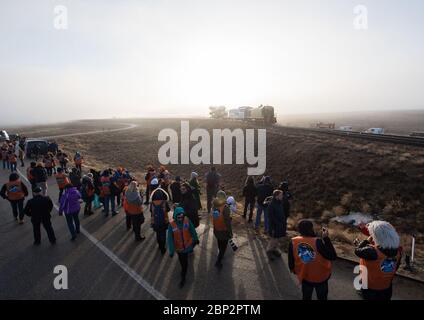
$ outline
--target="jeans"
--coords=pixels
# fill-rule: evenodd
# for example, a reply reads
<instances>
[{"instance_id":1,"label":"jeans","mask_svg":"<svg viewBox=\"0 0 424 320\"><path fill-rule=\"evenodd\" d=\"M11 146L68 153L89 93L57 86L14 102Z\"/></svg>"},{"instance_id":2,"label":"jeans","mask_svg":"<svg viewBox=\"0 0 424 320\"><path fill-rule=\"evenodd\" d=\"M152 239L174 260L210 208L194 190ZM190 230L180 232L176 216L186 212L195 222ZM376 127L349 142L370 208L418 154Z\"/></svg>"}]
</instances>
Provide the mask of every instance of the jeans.
<instances>
[{"instance_id":1,"label":"jeans","mask_svg":"<svg viewBox=\"0 0 424 320\"><path fill-rule=\"evenodd\" d=\"M10 163L10 168L11 172L16 172L17 167L17 163Z\"/></svg>"},{"instance_id":2,"label":"jeans","mask_svg":"<svg viewBox=\"0 0 424 320\"><path fill-rule=\"evenodd\" d=\"M327 300L328 292L328 280L321 283L312 283L305 281L302 282L302 290L303 300L312 300L312 297L314 289L315 289L317 295L317 299L320 300Z\"/></svg>"},{"instance_id":3,"label":"jeans","mask_svg":"<svg viewBox=\"0 0 424 320\"><path fill-rule=\"evenodd\" d=\"M41 232L40 228L42 224L47 233L50 242L53 243L57 240L56 239L55 234L49 217L48 219L44 219L40 221L32 221L33 226L34 242L35 243L40 243L41 241Z\"/></svg>"},{"instance_id":4,"label":"jeans","mask_svg":"<svg viewBox=\"0 0 424 320\"><path fill-rule=\"evenodd\" d=\"M184 253L180 252L176 254L178 254L179 261L182 269L181 272L181 278L183 279L187 278L186 277L188 266L188 253Z\"/></svg>"},{"instance_id":5,"label":"jeans","mask_svg":"<svg viewBox=\"0 0 424 320\"><path fill-rule=\"evenodd\" d=\"M10 169L9 162L8 160L3 160L5 159L2 160L3 164L3 169Z\"/></svg>"},{"instance_id":6,"label":"jeans","mask_svg":"<svg viewBox=\"0 0 424 320\"><path fill-rule=\"evenodd\" d=\"M141 240L141 226L144 222L144 217L143 213L139 214L135 214L137 215L130 214L126 214L126 225L128 230L132 227L136 241Z\"/></svg>"},{"instance_id":7,"label":"jeans","mask_svg":"<svg viewBox=\"0 0 424 320\"><path fill-rule=\"evenodd\" d=\"M78 214L79 216L79 210L78 212L67 214L65 214L65 216L69 230L73 238L77 235L76 234L80 232L80 224Z\"/></svg>"},{"instance_id":8,"label":"jeans","mask_svg":"<svg viewBox=\"0 0 424 320\"><path fill-rule=\"evenodd\" d=\"M108 195L104 197L104 205L105 215L108 215L109 213L109 209L111 205L111 207L112 212L115 212L115 196L111 195Z\"/></svg>"},{"instance_id":9,"label":"jeans","mask_svg":"<svg viewBox=\"0 0 424 320\"><path fill-rule=\"evenodd\" d=\"M246 217L247 213L248 206L250 211L249 214L249 221L251 221L253 217L253 214L255 206L255 199L253 198L254 199L245 198L245 202L244 207L243 217Z\"/></svg>"},{"instance_id":10,"label":"jeans","mask_svg":"<svg viewBox=\"0 0 424 320\"><path fill-rule=\"evenodd\" d=\"M257 229L260 227L261 221L261 217L263 211L264 214L264 224L265 232L269 232L268 215L268 209L262 205L258 204L257 206L257 210L255 226Z\"/></svg>"},{"instance_id":11,"label":"jeans","mask_svg":"<svg viewBox=\"0 0 424 320\"><path fill-rule=\"evenodd\" d=\"M11 201L10 202L12 207L13 215L17 219L19 214L19 220L23 220L24 216L24 212L23 207L24 203L24 199L19 200Z\"/></svg>"},{"instance_id":12,"label":"jeans","mask_svg":"<svg viewBox=\"0 0 424 320\"><path fill-rule=\"evenodd\" d=\"M156 231L156 234L157 242L162 253L165 253L166 251L166 235L167 229L163 228L165 229Z\"/></svg>"}]
</instances>

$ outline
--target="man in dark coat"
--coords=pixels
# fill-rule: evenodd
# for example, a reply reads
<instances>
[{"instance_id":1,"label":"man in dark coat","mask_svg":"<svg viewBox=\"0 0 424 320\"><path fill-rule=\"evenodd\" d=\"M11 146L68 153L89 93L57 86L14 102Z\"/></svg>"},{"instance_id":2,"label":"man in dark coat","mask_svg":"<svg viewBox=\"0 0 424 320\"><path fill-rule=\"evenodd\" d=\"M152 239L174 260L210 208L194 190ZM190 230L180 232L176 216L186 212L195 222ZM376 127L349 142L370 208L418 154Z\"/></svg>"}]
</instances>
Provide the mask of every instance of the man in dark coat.
<instances>
[{"instance_id":1,"label":"man in dark coat","mask_svg":"<svg viewBox=\"0 0 424 320\"><path fill-rule=\"evenodd\" d=\"M283 192L280 190L275 190L273 193L273 197L271 202L268 207L269 225L269 230L271 238L268 244L267 253L270 260L274 260L275 257L281 257L281 253L278 249L279 239L280 239L286 236L286 220L282 201L283 199Z\"/></svg>"},{"instance_id":2,"label":"man in dark coat","mask_svg":"<svg viewBox=\"0 0 424 320\"><path fill-rule=\"evenodd\" d=\"M265 233L269 233L268 216L268 209L264 204L265 199L271 196L272 196L274 189L272 184L271 179L269 176L265 176L262 182L257 185L257 206L258 204L256 217L255 228L257 230L259 230L261 223L261 219L262 211L264 214L264 225Z\"/></svg>"},{"instance_id":3,"label":"man in dark coat","mask_svg":"<svg viewBox=\"0 0 424 320\"><path fill-rule=\"evenodd\" d=\"M48 180L47 172L42 162L39 162L34 169L31 170L31 174L34 178L35 184L36 186L41 188L42 190L43 195L47 196L47 178Z\"/></svg>"},{"instance_id":4,"label":"man in dark coat","mask_svg":"<svg viewBox=\"0 0 424 320\"><path fill-rule=\"evenodd\" d=\"M221 175L217 172L215 167L211 167L211 169L206 175L206 183L207 203L207 210L209 214L211 212L212 204L213 199L215 198L218 191L220 187L220 183Z\"/></svg>"},{"instance_id":5,"label":"man in dark coat","mask_svg":"<svg viewBox=\"0 0 424 320\"><path fill-rule=\"evenodd\" d=\"M197 202L193 194L191 187L188 183L183 183L181 186L181 200L179 204L179 206L183 208L186 216L188 217L193 224L196 229L199 226L200 222L199 223L198 207Z\"/></svg>"},{"instance_id":6,"label":"man in dark coat","mask_svg":"<svg viewBox=\"0 0 424 320\"><path fill-rule=\"evenodd\" d=\"M175 203L179 203L181 200L181 179L178 175L175 179L175 180L170 186L172 197L172 202Z\"/></svg>"},{"instance_id":7,"label":"man in dark coat","mask_svg":"<svg viewBox=\"0 0 424 320\"><path fill-rule=\"evenodd\" d=\"M36 187L33 191L33 198L28 201L25 207L24 211L27 216L31 217L31 221L33 225L34 241L34 245L40 245L41 241L41 235L40 228L41 224L42 224L47 233L49 240L51 244L55 244L56 240L55 234L51 222L51 217L50 213L53 208L53 203L51 199L47 196L42 196L42 187Z\"/></svg>"}]
</instances>

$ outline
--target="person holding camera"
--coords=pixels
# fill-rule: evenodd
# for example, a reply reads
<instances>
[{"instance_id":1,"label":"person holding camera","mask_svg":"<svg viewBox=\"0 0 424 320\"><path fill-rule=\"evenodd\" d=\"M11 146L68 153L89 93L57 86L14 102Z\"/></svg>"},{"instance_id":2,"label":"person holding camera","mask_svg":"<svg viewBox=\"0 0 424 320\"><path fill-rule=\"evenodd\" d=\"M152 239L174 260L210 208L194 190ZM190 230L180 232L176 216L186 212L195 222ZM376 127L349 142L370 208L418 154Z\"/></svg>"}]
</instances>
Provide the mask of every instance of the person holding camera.
<instances>
[{"instance_id":1,"label":"person holding camera","mask_svg":"<svg viewBox=\"0 0 424 320\"><path fill-rule=\"evenodd\" d=\"M223 267L222 261L229 242L233 236L232 232L231 219L231 211L227 203L227 197L225 192L221 190L217 192L217 196L213 201L213 212L212 216L213 228L214 234L217 239L219 252L215 266L220 269Z\"/></svg>"},{"instance_id":2,"label":"person holding camera","mask_svg":"<svg viewBox=\"0 0 424 320\"><path fill-rule=\"evenodd\" d=\"M367 270L367 288L360 289L364 300L391 300L392 294L392 281L400 265L402 253L402 249L400 245L400 239L394 227L389 223L385 221L374 221L365 226L360 226L362 232L368 236L367 240L360 241L356 238L354 242L356 248L354 254L360 258L360 265Z\"/></svg>"},{"instance_id":3,"label":"person holding camera","mask_svg":"<svg viewBox=\"0 0 424 320\"><path fill-rule=\"evenodd\" d=\"M188 267L188 258L189 254L193 252L194 247L199 244L198 236L194 226L188 217L184 213L184 209L181 207L176 207L174 210L173 219L170 223L168 227L168 236L167 238L168 242L169 254L171 259L176 251L177 253L182 270L181 271L181 280L179 285L181 289L185 285L187 271Z\"/></svg>"},{"instance_id":4,"label":"person holding camera","mask_svg":"<svg viewBox=\"0 0 424 320\"><path fill-rule=\"evenodd\" d=\"M289 269L297 276L302 289L303 300L311 300L315 288L318 300L327 300L328 292L328 281L331 276L332 267L331 262L337 259L337 255L329 237L328 230L325 228L322 229L322 236L318 237L314 231L314 226L312 222L308 220L301 220L298 224L298 230L301 236L293 237L289 245L288 256Z\"/></svg>"}]
</instances>

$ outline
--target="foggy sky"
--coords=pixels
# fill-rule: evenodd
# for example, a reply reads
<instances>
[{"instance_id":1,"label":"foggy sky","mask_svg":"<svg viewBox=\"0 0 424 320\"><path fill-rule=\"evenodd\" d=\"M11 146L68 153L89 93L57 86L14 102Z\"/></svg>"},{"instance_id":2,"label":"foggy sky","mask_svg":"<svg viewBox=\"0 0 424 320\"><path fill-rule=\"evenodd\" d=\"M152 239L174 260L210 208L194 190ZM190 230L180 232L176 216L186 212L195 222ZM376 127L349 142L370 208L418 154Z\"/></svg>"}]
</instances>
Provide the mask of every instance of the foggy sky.
<instances>
[{"instance_id":1,"label":"foggy sky","mask_svg":"<svg viewBox=\"0 0 424 320\"><path fill-rule=\"evenodd\" d=\"M2 0L0 7L0 124L35 123L87 118L175 115L207 115L209 105L225 105L231 107L264 104L274 105L279 113L340 112L360 110L410 109L424 108L424 41L424 1L368 0L364 1L332 0L321 1L245 0L148 0L144 1L82 0ZM354 7L359 4L365 4L369 11L369 29L360 31L353 29ZM68 10L68 30L54 29L55 5L65 5Z\"/></svg>"}]
</instances>

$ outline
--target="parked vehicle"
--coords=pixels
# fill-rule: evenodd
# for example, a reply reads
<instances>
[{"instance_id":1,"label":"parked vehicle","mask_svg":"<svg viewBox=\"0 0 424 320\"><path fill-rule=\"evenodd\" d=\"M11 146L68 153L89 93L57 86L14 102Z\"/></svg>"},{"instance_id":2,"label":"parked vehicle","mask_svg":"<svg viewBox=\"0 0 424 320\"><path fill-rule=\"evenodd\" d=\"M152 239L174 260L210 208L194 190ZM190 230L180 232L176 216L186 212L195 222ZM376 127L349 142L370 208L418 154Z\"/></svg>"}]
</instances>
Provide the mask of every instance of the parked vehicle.
<instances>
[{"instance_id":1,"label":"parked vehicle","mask_svg":"<svg viewBox=\"0 0 424 320\"><path fill-rule=\"evenodd\" d=\"M5 130L1 130L0 133L0 142L6 141L10 139L9 135L8 134Z\"/></svg>"},{"instance_id":2,"label":"parked vehicle","mask_svg":"<svg viewBox=\"0 0 424 320\"><path fill-rule=\"evenodd\" d=\"M327 123L319 122L312 126L319 129L329 129L334 130L335 128L335 123Z\"/></svg>"},{"instance_id":3,"label":"parked vehicle","mask_svg":"<svg viewBox=\"0 0 424 320\"><path fill-rule=\"evenodd\" d=\"M384 134L384 128L370 128L366 130L365 129L364 133L377 134Z\"/></svg>"},{"instance_id":4,"label":"parked vehicle","mask_svg":"<svg viewBox=\"0 0 424 320\"><path fill-rule=\"evenodd\" d=\"M210 112L210 114L211 118L216 119L223 119L228 118L228 113L225 106L211 106L210 108L209 106Z\"/></svg>"},{"instance_id":5,"label":"parked vehicle","mask_svg":"<svg viewBox=\"0 0 424 320\"><path fill-rule=\"evenodd\" d=\"M353 130L352 126L343 126L339 127L340 132L341 131L345 131L349 132L353 131Z\"/></svg>"},{"instance_id":6,"label":"parked vehicle","mask_svg":"<svg viewBox=\"0 0 424 320\"><path fill-rule=\"evenodd\" d=\"M37 139L27 139L25 143L25 153L28 158L33 158L38 156L47 154L48 150L48 146L49 144L47 140ZM37 149L36 145L37 146L39 147Z\"/></svg>"}]
</instances>

